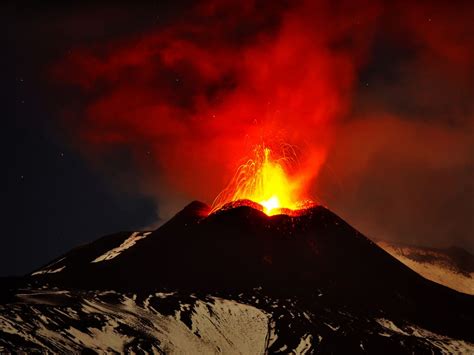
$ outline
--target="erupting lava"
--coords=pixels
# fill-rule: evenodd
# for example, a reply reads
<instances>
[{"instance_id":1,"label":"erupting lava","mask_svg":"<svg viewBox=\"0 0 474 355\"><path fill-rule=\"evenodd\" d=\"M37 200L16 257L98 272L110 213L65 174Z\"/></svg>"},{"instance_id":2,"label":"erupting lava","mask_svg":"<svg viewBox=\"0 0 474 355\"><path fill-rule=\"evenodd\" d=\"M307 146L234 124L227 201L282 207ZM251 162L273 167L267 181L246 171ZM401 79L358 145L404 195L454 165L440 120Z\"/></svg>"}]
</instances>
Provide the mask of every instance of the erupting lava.
<instances>
[{"instance_id":1,"label":"erupting lava","mask_svg":"<svg viewBox=\"0 0 474 355\"><path fill-rule=\"evenodd\" d=\"M302 190L301 182L297 179L292 177L288 174L287 167L289 162L294 161L289 157L284 155L283 157L275 159L272 155L272 150L264 145L258 145L254 150L255 159L250 159L239 167L233 178L229 184L217 197L214 201L211 213L221 208L226 204L242 200L249 200L255 202L261 206L264 213L268 215L273 215L303 208L312 202L301 200Z\"/></svg>"}]
</instances>

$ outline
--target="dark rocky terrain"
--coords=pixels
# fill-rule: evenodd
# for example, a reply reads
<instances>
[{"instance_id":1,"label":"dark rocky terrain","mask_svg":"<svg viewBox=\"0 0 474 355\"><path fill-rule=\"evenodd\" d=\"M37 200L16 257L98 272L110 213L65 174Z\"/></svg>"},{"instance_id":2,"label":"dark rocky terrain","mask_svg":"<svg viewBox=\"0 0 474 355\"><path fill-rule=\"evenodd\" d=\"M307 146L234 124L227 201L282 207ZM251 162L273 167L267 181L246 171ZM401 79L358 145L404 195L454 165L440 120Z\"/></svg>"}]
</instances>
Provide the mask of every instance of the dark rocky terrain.
<instances>
[{"instance_id":1,"label":"dark rocky terrain","mask_svg":"<svg viewBox=\"0 0 474 355\"><path fill-rule=\"evenodd\" d=\"M208 216L208 206L194 201L164 225L152 232L118 233L74 249L29 275L18 279L4 279L0 312L0 351L48 351L57 352L91 350L98 351L138 351L174 353L368 353L472 353L474 349L474 298L427 280L400 262L327 209L318 206L302 210L299 214L267 216L257 209L244 205L223 209Z\"/></svg>"}]
</instances>

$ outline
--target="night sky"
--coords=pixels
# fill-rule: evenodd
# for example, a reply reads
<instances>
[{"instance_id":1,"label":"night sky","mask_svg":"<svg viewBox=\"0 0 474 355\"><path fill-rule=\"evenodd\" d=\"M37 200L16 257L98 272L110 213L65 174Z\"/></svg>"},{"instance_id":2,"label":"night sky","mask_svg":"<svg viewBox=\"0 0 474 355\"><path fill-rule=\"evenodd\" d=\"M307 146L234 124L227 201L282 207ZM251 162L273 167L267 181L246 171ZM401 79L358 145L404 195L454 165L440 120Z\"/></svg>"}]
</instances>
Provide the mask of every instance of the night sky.
<instances>
[{"instance_id":1,"label":"night sky","mask_svg":"<svg viewBox=\"0 0 474 355\"><path fill-rule=\"evenodd\" d=\"M309 187L313 196L370 237L431 246L457 245L474 252L474 7L466 2L435 3L422 1L393 4L370 0L355 6L349 2L305 2L239 3L159 1L144 5L122 4L6 3L1 5L7 40L3 56L6 79L2 80L3 112L3 140L5 190L2 246L0 250L0 276L26 273L75 246L116 231L155 228L194 198L210 203L225 184L242 154L238 144L268 125L286 139L298 141L309 158L305 165L318 172Z\"/></svg>"}]
</instances>

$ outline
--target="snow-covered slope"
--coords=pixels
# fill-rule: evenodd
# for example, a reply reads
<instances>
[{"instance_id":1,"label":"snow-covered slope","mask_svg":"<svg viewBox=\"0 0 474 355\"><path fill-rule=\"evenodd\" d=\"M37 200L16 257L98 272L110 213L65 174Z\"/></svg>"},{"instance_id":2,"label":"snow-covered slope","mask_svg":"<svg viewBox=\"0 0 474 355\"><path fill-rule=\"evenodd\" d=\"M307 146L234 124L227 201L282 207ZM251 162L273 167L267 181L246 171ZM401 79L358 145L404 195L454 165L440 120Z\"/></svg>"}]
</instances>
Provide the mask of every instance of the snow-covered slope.
<instances>
[{"instance_id":1,"label":"snow-covered slope","mask_svg":"<svg viewBox=\"0 0 474 355\"><path fill-rule=\"evenodd\" d=\"M59 353L79 352L88 349L101 353L109 352L128 353L141 352L175 354L250 354L282 353L304 354L333 352L374 353L384 348L399 352L419 352L474 353L474 343L438 334L407 322L396 322L385 318L382 311L378 316L370 317L335 308L320 308L318 312L305 310L297 299L283 299L270 297L261 289L257 289L248 294L219 296L211 295L181 294L177 292L161 292L147 295L123 294L112 291L85 292L68 290L25 290L17 294L17 302L0 306L0 352L30 352L35 351Z\"/></svg>"},{"instance_id":2,"label":"snow-covered slope","mask_svg":"<svg viewBox=\"0 0 474 355\"><path fill-rule=\"evenodd\" d=\"M223 353L263 354L265 352L269 321L268 315L255 307L224 299L211 297L200 299L191 296L188 301L173 300L175 308L168 306L173 293L158 293L139 300L136 295L121 295L111 291L107 292L80 294L58 290L19 294L19 301L14 305L0 307L0 352L15 350L30 352L34 349L55 352L75 352L86 348L100 352L127 352L139 350L170 353L198 353L202 354Z\"/></svg>"},{"instance_id":3,"label":"snow-covered slope","mask_svg":"<svg viewBox=\"0 0 474 355\"><path fill-rule=\"evenodd\" d=\"M415 246L390 242L378 241L377 244L386 251L403 263L424 277L430 280L464 293L474 295L474 257L465 250L458 248L453 248L439 249Z\"/></svg>"}]
</instances>

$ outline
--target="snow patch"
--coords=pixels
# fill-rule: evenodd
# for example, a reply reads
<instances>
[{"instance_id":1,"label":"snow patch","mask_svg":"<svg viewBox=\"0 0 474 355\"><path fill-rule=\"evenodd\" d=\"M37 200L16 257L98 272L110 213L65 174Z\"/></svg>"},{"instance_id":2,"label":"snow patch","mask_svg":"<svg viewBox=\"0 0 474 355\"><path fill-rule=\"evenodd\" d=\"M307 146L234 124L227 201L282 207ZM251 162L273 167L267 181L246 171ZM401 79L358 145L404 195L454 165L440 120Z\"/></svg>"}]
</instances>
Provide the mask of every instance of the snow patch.
<instances>
[{"instance_id":1,"label":"snow patch","mask_svg":"<svg viewBox=\"0 0 474 355\"><path fill-rule=\"evenodd\" d=\"M99 352L116 352L120 353L124 351L124 347L130 340L130 338L117 332L116 330L119 325L115 320L109 319L105 325L99 329L93 328L88 328L86 332L74 328L70 328L66 331L74 338L76 343L84 344L86 346L91 349L97 350Z\"/></svg>"},{"instance_id":2,"label":"snow patch","mask_svg":"<svg viewBox=\"0 0 474 355\"><path fill-rule=\"evenodd\" d=\"M312 335L310 334L306 334L305 336L301 338L300 342L295 350L294 349L295 354L305 354L309 351L311 350L312 342Z\"/></svg>"},{"instance_id":3,"label":"snow patch","mask_svg":"<svg viewBox=\"0 0 474 355\"><path fill-rule=\"evenodd\" d=\"M55 269L45 269L37 271L31 274L32 276L46 274L51 274L60 272L66 268L66 266L62 266L62 267Z\"/></svg>"},{"instance_id":4,"label":"snow patch","mask_svg":"<svg viewBox=\"0 0 474 355\"><path fill-rule=\"evenodd\" d=\"M193 309L192 322L192 330L194 334L199 334L203 339L207 339L207 343L211 339L216 346L213 350L226 354L238 352L244 354L264 354L266 349L266 340L269 329L269 317L262 311L254 307L228 300L217 298L213 298L213 303L211 304L198 301ZM191 347L187 353L193 352Z\"/></svg>"},{"instance_id":5,"label":"snow patch","mask_svg":"<svg viewBox=\"0 0 474 355\"><path fill-rule=\"evenodd\" d=\"M423 339L431 344L445 354L474 354L474 344L463 340L455 339L445 336L437 334L417 326L411 325L406 326L402 329L389 320L381 318L376 320L379 324L391 333L397 333L397 334L409 337L415 337ZM382 332L380 335L387 336L392 336Z\"/></svg>"},{"instance_id":6,"label":"snow patch","mask_svg":"<svg viewBox=\"0 0 474 355\"><path fill-rule=\"evenodd\" d=\"M332 331L336 331L339 330L340 326L333 326L330 324L325 322L324 324L329 327Z\"/></svg>"},{"instance_id":7,"label":"snow patch","mask_svg":"<svg viewBox=\"0 0 474 355\"><path fill-rule=\"evenodd\" d=\"M119 246L110 250L93 260L91 263L96 263L98 262L110 260L120 255L122 252L136 244L140 240L146 238L152 232L134 232Z\"/></svg>"},{"instance_id":8,"label":"snow patch","mask_svg":"<svg viewBox=\"0 0 474 355\"><path fill-rule=\"evenodd\" d=\"M440 252L431 251L422 248L403 246L396 246L386 242L378 242L378 246L382 248L387 252L404 264L425 278L432 281L448 287L460 292L474 295L474 272L465 274L461 273L455 266L452 260L448 257ZM424 256L428 256L436 261L427 261L415 260L410 257L411 254Z\"/></svg>"},{"instance_id":9,"label":"snow patch","mask_svg":"<svg viewBox=\"0 0 474 355\"><path fill-rule=\"evenodd\" d=\"M93 295L84 294L77 309L59 306L38 308L37 304L22 303L19 307L5 308L0 305L0 345L13 346L5 339L1 344L1 334L9 334L22 339L27 344L25 348L16 348L20 351L34 348L53 353L79 353L86 347L99 353L122 352L141 352L140 338L147 339L147 351L155 353L184 354L264 354L269 333L270 316L255 307L229 300L213 297L208 297L198 300L192 305L188 305L190 322L184 323L179 314L179 310L172 314L164 314L150 306L151 299L155 297L158 304L163 298L149 295L147 308L141 306L137 296L120 295L120 303L110 304ZM18 319L20 314L26 314L28 317ZM44 296L55 293L44 292ZM71 321L81 319L81 322Z\"/></svg>"}]
</instances>

